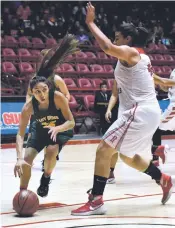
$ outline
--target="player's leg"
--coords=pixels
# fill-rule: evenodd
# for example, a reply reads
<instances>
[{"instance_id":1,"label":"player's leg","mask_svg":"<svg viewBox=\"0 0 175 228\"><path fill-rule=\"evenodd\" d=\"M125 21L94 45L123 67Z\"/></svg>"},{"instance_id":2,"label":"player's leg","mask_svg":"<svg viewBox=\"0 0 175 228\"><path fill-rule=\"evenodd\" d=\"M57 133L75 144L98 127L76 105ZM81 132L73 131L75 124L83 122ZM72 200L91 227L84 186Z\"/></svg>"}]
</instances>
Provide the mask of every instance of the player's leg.
<instances>
[{"instance_id":1,"label":"player's leg","mask_svg":"<svg viewBox=\"0 0 175 228\"><path fill-rule=\"evenodd\" d=\"M125 163L131 167L148 175L153 179L159 184L161 185L163 191L162 204L164 204L167 202L171 195L173 187L172 179L171 176L165 174L161 172L162 171L151 162L149 162L141 157L140 155L136 154L135 154L133 158L128 157L120 153L120 157L124 162Z\"/></svg>"},{"instance_id":2,"label":"player's leg","mask_svg":"<svg viewBox=\"0 0 175 228\"><path fill-rule=\"evenodd\" d=\"M44 163L44 172L42 176L40 181L40 185L38 189L37 190L37 194L42 197L46 197L48 195L50 179L51 179L51 174L56 164L56 157L58 153L58 148L60 147L56 144L57 145L49 145L46 149L46 151Z\"/></svg>"},{"instance_id":3,"label":"player's leg","mask_svg":"<svg viewBox=\"0 0 175 228\"><path fill-rule=\"evenodd\" d=\"M20 178L20 189L27 189L28 185L31 175L31 166L25 165L24 164L22 168L23 170L23 174ZM28 164L32 165L33 161L38 153L36 150L36 149L29 147L30 148L26 148L25 151L24 159Z\"/></svg>"},{"instance_id":4,"label":"player's leg","mask_svg":"<svg viewBox=\"0 0 175 228\"><path fill-rule=\"evenodd\" d=\"M46 146L44 149L44 158L41 163L42 163L42 172L44 172L44 164L46 152ZM59 152L61 151L58 151L58 155L57 153L56 157L57 162L59 159Z\"/></svg>"},{"instance_id":5,"label":"player's leg","mask_svg":"<svg viewBox=\"0 0 175 228\"><path fill-rule=\"evenodd\" d=\"M45 157L44 162L44 172L41 178L40 185L40 186L37 191L38 195L42 196L43 197L47 196L49 189L49 185L51 177L51 174L56 164L58 154L59 154L63 147L69 139L73 137L73 130L68 130L68 131L57 134L57 136L56 143L58 144L53 145L52 146L53 142L50 138L49 141L49 145L46 149Z\"/></svg>"},{"instance_id":6,"label":"player's leg","mask_svg":"<svg viewBox=\"0 0 175 228\"><path fill-rule=\"evenodd\" d=\"M169 145L161 145L161 140L162 130L158 128L155 132L152 139L153 143L151 150L152 152L152 162L157 166L159 166L159 157L161 158L163 165L166 161L168 146Z\"/></svg>"},{"instance_id":7,"label":"player's leg","mask_svg":"<svg viewBox=\"0 0 175 228\"><path fill-rule=\"evenodd\" d=\"M104 207L103 198L103 194L106 184L109 174L111 158L116 152L116 150L110 146L103 140L102 140L99 145L96 152L95 167L94 175L93 188L88 193L91 191L89 195L89 201L83 206L77 209L72 211L72 215L85 215L100 214L104 214L106 211Z\"/></svg>"},{"instance_id":8,"label":"player's leg","mask_svg":"<svg viewBox=\"0 0 175 228\"><path fill-rule=\"evenodd\" d=\"M108 184L112 184L115 183L115 179L114 172L115 167L118 160L118 152L117 152L112 156L110 166L110 172L107 182Z\"/></svg>"}]
</instances>

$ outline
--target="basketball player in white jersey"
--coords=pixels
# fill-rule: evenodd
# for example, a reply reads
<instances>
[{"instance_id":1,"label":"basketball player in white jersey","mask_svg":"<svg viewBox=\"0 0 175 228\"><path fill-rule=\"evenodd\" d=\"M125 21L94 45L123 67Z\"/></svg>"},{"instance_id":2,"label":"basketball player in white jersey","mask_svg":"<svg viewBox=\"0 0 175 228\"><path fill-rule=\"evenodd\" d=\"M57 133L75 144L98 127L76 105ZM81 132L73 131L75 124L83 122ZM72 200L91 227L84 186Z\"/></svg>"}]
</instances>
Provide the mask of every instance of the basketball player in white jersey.
<instances>
[{"instance_id":1,"label":"basketball player in white jersey","mask_svg":"<svg viewBox=\"0 0 175 228\"><path fill-rule=\"evenodd\" d=\"M115 82L114 87L118 88L120 102L119 107L118 119L112 124L103 137L97 149L96 155L95 166L94 181L92 190L88 190L89 196L88 202L84 205L77 209L72 211L72 215L85 215L104 214L106 211L104 207L103 195L110 168L110 162L113 155L118 151L120 151L120 158L128 165L152 177L153 180L159 181L163 191L162 204L167 202L171 195L173 185L171 176L164 174L146 158L150 153L152 136L160 123L161 112L156 97L153 78L149 71L151 66L149 57L144 54L140 54L136 49L130 46L143 46L146 41L146 38L148 34L146 29L142 28L135 28L132 24L121 25L115 35L115 40L114 44L110 41L96 25L94 22L95 16L95 8L88 2L87 9L86 22L91 32L99 44L102 50L107 54L115 57L119 59L114 73L115 75ZM112 98L115 104L117 97L117 93L116 96Z\"/></svg>"},{"instance_id":2,"label":"basketball player in white jersey","mask_svg":"<svg viewBox=\"0 0 175 228\"><path fill-rule=\"evenodd\" d=\"M170 103L165 111L162 115L161 119L161 123L159 127L162 130L166 130L164 131L168 130L173 131L175 130L175 86L174 86L168 89L168 97L170 101ZM174 68L170 76L170 79L175 80L175 70Z\"/></svg>"},{"instance_id":3,"label":"basketball player in white jersey","mask_svg":"<svg viewBox=\"0 0 175 228\"><path fill-rule=\"evenodd\" d=\"M152 147L153 159L153 163L157 166L159 166L159 156L160 154L164 154L164 161L165 161L168 149L167 145L161 145L161 140L162 130L165 131L169 130L170 131L174 131L175 129L175 85L174 85L170 83L166 83L168 84L164 84L160 85L160 88L168 93L169 100L170 102L167 108L163 113L161 117L161 122L159 127L156 131L153 136L153 143ZM170 79L162 79L165 80L174 81L175 83L175 70L174 68L170 75Z\"/></svg>"},{"instance_id":4,"label":"basketball player in white jersey","mask_svg":"<svg viewBox=\"0 0 175 228\"><path fill-rule=\"evenodd\" d=\"M152 163L153 161L154 165L159 166L159 156L161 159L163 164L164 164L166 160L168 146L161 145L161 132L159 128L158 128L154 134L152 139L153 143L151 150L152 154ZM174 80L171 76L171 79L164 78L160 77L152 72L154 80L155 85L159 85L162 89L164 89L168 87L175 87L175 77ZM111 159L110 169L110 173L107 182L108 184L112 184L115 183L114 169L118 159L118 153L116 154L114 154ZM109 106L105 115L107 122L110 122L111 117L111 105L109 101ZM114 89L111 96L115 96L116 91Z\"/></svg>"}]
</instances>

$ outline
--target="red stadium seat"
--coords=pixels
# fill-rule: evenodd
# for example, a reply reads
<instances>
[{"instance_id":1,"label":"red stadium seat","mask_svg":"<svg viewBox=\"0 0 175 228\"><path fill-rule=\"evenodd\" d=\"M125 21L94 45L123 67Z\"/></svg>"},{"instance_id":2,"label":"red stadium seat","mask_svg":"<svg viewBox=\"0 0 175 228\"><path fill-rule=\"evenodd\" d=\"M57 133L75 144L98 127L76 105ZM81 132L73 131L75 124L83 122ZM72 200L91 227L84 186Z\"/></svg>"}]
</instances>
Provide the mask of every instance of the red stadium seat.
<instances>
[{"instance_id":1,"label":"red stadium seat","mask_svg":"<svg viewBox=\"0 0 175 228\"><path fill-rule=\"evenodd\" d=\"M11 48L19 46L18 45L18 43L16 39L12 36L5 36L4 38L4 42L6 47L10 47Z\"/></svg>"},{"instance_id":2,"label":"red stadium seat","mask_svg":"<svg viewBox=\"0 0 175 228\"><path fill-rule=\"evenodd\" d=\"M64 81L68 88L77 88L77 86L72 78L64 78Z\"/></svg>"},{"instance_id":3,"label":"red stadium seat","mask_svg":"<svg viewBox=\"0 0 175 228\"><path fill-rule=\"evenodd\" d=\"M13 87L13 88L18 90L19 91L18 94L23 94L25 90L26 92L25 83L26 79L21 77L19 77L19 73L18 73L16 68L13 63L9 62L3 62L2 65L2 72L5 74L2 74L2 81L9 85L8 88Z\"/></svg>"},{"instance_id":4,"label":"red stadium seat","mask_svg":"<svg viewBox=\"0 0 175 228\"><path fill-rule=\"evenodd\" d=\"M30 50L30 52L32 56L32 61L39 62L42 58L41 52L38 50Z\"/></svg>"},{"instance_id":5,"label":"red stadium seat","mask_svg":"<svg viewBox=\"0 0 175 228\"><path fill-rule=\"evenodd\" d=\"M153 68L153 72L157 74L161 74L162 72L161 67L155 66L151 67Z\"/></svg>"},{"instance_id":6,"label":"red stadium seat","mask_svg":"<svg viewBox=\"0 0 175 228\"><path fill-rule=\"evenodd\" d=\"M60 67L62 71L62 72L66 72L75 73L75 71L72 65L67 63L64 63L60 65Z\"/></svg>"},{"instance_id":7,"label":"red stadium seat","mask_svg":"<svg viewBox=\"0 0 175 228\"><path fill-rule=\"evenodd\" d=\"M154 55L148 54L148 56L152 62L154 59Z\"/></svg>"},{"instance_id":8,"label":"red stadium seat","mask_svg":"<svg viewBox=\"0 0 175 228\"><path fill-rule=\"evenodd\" d=\"M113 84L115 79L107 79L107 84L109 89L112 89L113 88Z\"/></svg>"},{"instance_id":9,"label":"red stadium seat","mask_svg":"<svg viewBox=\"0 0 175 228\"><path fill-rule=\"evenodd\" d=\"M32 38L32 47L37 49L38 48L45 48L45 44L43 42L40 38Z\"/></svg>"},{"instance_id":10,"label":"red stadium seat","mask_svg":"<svg viewBox=\"0 0 175 228\"><path fill-rule=\"evenodd\" d=\"M100 60L101 63L107 63L111 62L107 55L103 52L98 52L97 55L97 59Z\"/></svg>"},{"instance_id":11,"label":"red stadium seat","mask_svg":"<svg viewBox=\"0 0 175 228\"><path fill-rule=\"evenodd\" d=\"M167 53L168 51L167 47L163 44L158 44L158 48L159 48L158 52L161 53Z\"/></svg>"},{"instance_id":12,"label":"red stadium seat","mask_svg":"<svg viewBox=\"0 0 175 228\"><path fill-rule=\"evenodd\" d=\"M88 66L85 64L77 64L76 67L76 71L80 73L87 73L88 74L90 72Z\"/></svg>"},{"instance_id":13,"label":"red stadium seat","mask_svg":"<svg viewBox=\"0 0 175 228\"><path fill-rule=\"evenodd\" d=\"M20 75L25 75L29 76L35 72L35 71L30 63L25 62L21 62L21 64L20 62L18 66L19 66Z\"/></svg>"},{"instance_id":14,"label":"red stadium seat","mask_svg":"<svg viewBox=\"0 0 175 228\"><path fill-rule=\"evenodd\" d=\"M6 59L7 61L10 60L14 61L18 60L18 57L13 50L14 49L8 48L4 48L2 51L2 53L5 61Z\"/></svg>"},{"instance_id":15,"label":"red stadium seat","mask_svg":"<svg viewBox=\"0 0 175 228\"><path fill-rule=\"evenodd\" d=\"M103 81L101 79L97 78L95 79L91 79L93 87L96 88L100 88L100 85Z\"/></svg>"},{"instance_id":16,"label":"red stadium seat","mask_svg":"<svg viewBox=\"0 0 175 228\"><path fill-rule=\"evenodd\" d=\"M18 74L17 70L13 63L11 62L3 62L2 65L2 71L3 73L12 74Z\"/></svg>"},{"instance_id":17,"label":"red stadium seat","mask_svg":"<svg viewBox=\"0 0 175 228\"><path fill-rule=\"evenodd\" d=\"M97 118L100 116L93 111L94 110L94 106L95 96L93 95L85 95L84 98L84 103L86 108L89 112L88 114L89 116L92 120L92 127L93 125L98 133L98 129Z\"/></svg>"},{"instance_id":18,"label":"red stadium seat","mask_svg":"<svg viewBox=\"0 0 175 228\"><path fill-rule=\"evenodd\" d=\"M81 62L86 63L87 61L87 56L84 52L80 51L82 52L78 52L74 54L76 62Z\"/></svg>"},{"instance_id":19,"label":"red stadium seat","mask_svg":"<svg viewBox=\"0 0 175 228\"><path fill-rule=\"evenodd\" d=\"M18 52L19 60L22 61L30 61L32 59L32 55L31 54L28 50L24 48L20 48L19 50L18 48Z\"/></svg>"},{"instance_id":20,"label":"red stadium seat","mask_svg":"<svg viewBox=\"0 0 175 228\"><path fill-rule=\"evenodd\" d=\"M105 72L109 73L113 73L114 71L113 66L111 65L104 65L103 67Z\"/></svg>"},{"instance_id":21,"label":"red stadium seat","mask_svg":"<svg viewBox=\"0 0 175 228\"><path fill-rule=\"evenodd\" d=\"M166 54L162 57L164 57L164 60L165 64L171 65L175 65L175 61L171 55L167 54Z\"/></svg>"},{"instance_id":22,"label":"red stadium seat","mask_svg":"<svg viewBox=\"0 0 175 228\"><path fill-rule=\"evenodd\" d=\"M93 63L97 61L97 59L96 55L92 52L85 52L87 57L87 61L90 63Z\"/></svg>"},{"instance_id":23,"label":"red stadium seat","mask_svg":"<svg viewBox=\"0 0 175 228\"><path fill-rule=\"evenodd\" d=\"M19 39L19 46L22 48L31 48L32 46L32 44L27 37L23 36L24 37L19 37L18 41Z\"/></svg>"},{"instance_id":24,"label":"red stadium seat","mask_svg":"<svg viewBox=\"0 0 175 228\"><path fill-rule=\"evenodd\" d=\"M104 70L102 66L97 64L92 64L91 66L90 64L91 72L98 73L96 72L100 73L104 73Z\"/></svg>"},{"instance_id":25,"label":"red stadium seat","mask_svg":"<svg viewBox=\"0 0 175 228\"><path fill-rule=\"evenodd\" d=\"M72 111L76 111L77 107L79 106L74 96L72 95L71 94L69 104L70 108Z\"/></svg>"},{"instance_id":26,"label":"red stadium seat","mask_svg":"<svg viewBox=\"0 0 175 228\"><path fill-rule=\"evenodd\" d=\"M169 77L172 71L171 67L167 66L164 66L160 69L162 69L162 74L168 77Z\"/></svg>"},{"instance_id":27,"label":"red stadium seat","mask_svg":"<svg viewBox=\"0 0 175 228\"><path fill-rule=\"evenodd\" d=\"M159 54L155 54L153 55L154 59L153 61L152 59L152 64L155 65L160 65L164 64L164 59L163 55Z\"/></svg>"},{"instance_id":28,"label":"red stadium seat","mask_svg":"<svg viewBox=\"0 0 175 228\"><path fill-rule=\"evenodd\" d=\"M94 95L85 95L84 97L84 101L85 105L88 110L93 110L94 109L94 105L95 97Z\"/></svg>"},{"instance_id":29,"label":"red stadium seat","mask_svg":"<svg viewBox=\"0 0 175 228\"><path fill-rule=\"evenodd\" d=\"M54 38L50 38L46 40L46 48L51 48L57 45L57 43L55 39Z\"/></svg>"},{"instance_id":30,"label":"red stadium seat","mask_svg":"<svg viewBox=\"0 0 175 228\"><path fill-rule=\"evenodd\" d=\"M92 85L89 79L85 78L81 78L77 80L77 83L80 88L87 88L91 89L92 87Z\"/></svg>"},{"instance_id":31,"label":"red stadium seat","mask_svg":"<svg viewBox=\"0 0 175 228\"><path fill-rule=\"evenodd\" d=\"M150 50L154 52L155 50L155 52L160 49L159 48L156 44L153 43L149 43L151 44L148 44L149 51Z\"/></svg>"}]
</instances>

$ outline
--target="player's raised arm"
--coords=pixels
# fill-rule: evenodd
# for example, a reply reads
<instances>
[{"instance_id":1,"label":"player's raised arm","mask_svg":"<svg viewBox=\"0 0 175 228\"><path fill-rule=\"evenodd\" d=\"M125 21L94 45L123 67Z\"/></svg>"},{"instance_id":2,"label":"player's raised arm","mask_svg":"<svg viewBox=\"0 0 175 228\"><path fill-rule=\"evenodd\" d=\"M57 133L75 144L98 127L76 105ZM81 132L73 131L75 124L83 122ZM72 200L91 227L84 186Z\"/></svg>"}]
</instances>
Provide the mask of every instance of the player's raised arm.
<instances>
[{"instance_id":1,"label":"player's raised arm","mask_svg":"<svg viewBox=\"0 0 175 228\"><path fill-rule=\"evenodd\" d=\"M119 46L117 46L111 42L111 41L97 26L94 22L95 18L95 10L94 6L90 3L88 3L86 9L87 7L86 23L89 28L89 29L99 44L102 50L107 54L113 56L117 58L125 61L131 64L132 64L132 58L137 57L138 57L139 54L138 53L135 49L125 45Z\"/></svg>"}]
</instances>

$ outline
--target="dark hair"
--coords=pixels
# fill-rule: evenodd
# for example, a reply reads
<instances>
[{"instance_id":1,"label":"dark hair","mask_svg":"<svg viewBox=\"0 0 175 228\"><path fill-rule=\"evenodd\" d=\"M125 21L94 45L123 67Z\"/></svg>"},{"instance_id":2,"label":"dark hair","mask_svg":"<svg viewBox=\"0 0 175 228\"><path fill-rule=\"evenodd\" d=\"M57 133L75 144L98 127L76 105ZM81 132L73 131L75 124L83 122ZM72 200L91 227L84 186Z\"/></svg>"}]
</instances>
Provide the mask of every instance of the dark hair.
<instances>
[{"instance_id":1,"label":"dark hair","mask_svg":"<svg viewBox=\"0 0 175 228\"><path fill-rule=\"evenodd\" d=\"M132 24L127 23L125 24L120 25L120 26L118 30L119 31L121 32L125 39L127 36L131 36L132 37L132 41L131 45L133 46L142 47L146 45L148 38L149 33L147 29L143 27L136 27Z\"/></svg>"},{"instance_id":2,"label":"dark hair","mask_svg":"<svg viewBox=\"0 0 175 228\"><path fill-rule=\"evenodd\" d=\"M106 81L102 81L104 82L100 83L100 88L104 85L106 85L107 87L107 85Z\"/></svg>"},{"instance_id":3,"label":"dark hair","mask_svg":"<svg viewBox=\"0 0 175 228\"><path fill-rule=\"evenodd\" d=\"M44 77L40 77L37 76L33 77L30 81L30 87L31 91L32 91L36 84L40 83L41 82L42 82L48 85L49 87L49 83L48 80Z\"/></svg>"},{"instance_id":4,"label":"dark hair","mask_svg":"<svg viewBox=\"0 0 175 228\"><path fill-rule=\"evenodd\" d=\"M56 66L64 62L66 58L67 57L71 54L75 53L75 52L79 51L79 50L78 46L79 42L75 37L74 35L68 34L63 38L61 44L58 44L54 47L50 49L45 52L39 69L37 73L37 76L43 76L46 78L47 78L52 75L53 75L53 72Z\"/></svg>"}]
</instances>

